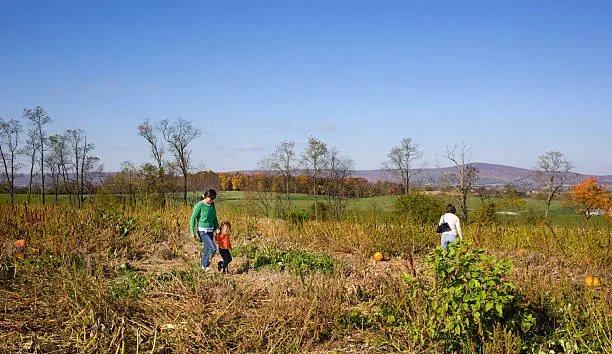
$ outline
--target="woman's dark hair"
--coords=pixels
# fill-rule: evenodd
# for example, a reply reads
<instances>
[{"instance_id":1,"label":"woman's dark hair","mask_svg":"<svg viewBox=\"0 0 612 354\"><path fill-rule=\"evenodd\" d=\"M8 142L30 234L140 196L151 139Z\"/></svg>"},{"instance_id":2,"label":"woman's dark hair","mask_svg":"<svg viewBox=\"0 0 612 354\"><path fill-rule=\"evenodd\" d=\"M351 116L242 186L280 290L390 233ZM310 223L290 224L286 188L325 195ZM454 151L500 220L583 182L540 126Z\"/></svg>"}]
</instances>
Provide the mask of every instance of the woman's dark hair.
<instances>
[{"instance_id":1,"label":"woman's dark hair","mask_svg":"<svg viewBox=\"0 0 612 354\"><path fill-rule=\"evenodd\" d=\"M209 197L212 199L215 199L217 195L216 191L213 189L209 189L205 191L203 195L204 198Z\"/></svg>"},{"instance_id":2,"label":"woman's dark hair","mask_svg":"<svg viewBox=\"0 0 612 354\"><path fill-rule=\"evenodd\" d=\"M449 213L455 214L456 213L456 209L452 204L448 204L446 207L446 212Z\"/></svg>"}]
</instances>

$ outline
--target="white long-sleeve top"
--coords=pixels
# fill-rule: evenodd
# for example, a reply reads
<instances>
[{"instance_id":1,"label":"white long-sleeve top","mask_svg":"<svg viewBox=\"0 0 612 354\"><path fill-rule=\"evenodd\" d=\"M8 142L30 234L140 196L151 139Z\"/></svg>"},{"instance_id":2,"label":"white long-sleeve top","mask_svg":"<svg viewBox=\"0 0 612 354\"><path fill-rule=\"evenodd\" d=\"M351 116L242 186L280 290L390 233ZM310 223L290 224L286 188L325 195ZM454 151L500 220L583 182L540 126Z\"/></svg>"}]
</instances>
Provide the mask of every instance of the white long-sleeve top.
<instances>
[{"instance_id":1,"label":"white long-sleeve top","mask_svg":"<svg viewBox=\"0 0 612 354\"><path fill-rule=\"evenodd\" d=\"M443 223L443 222L447 222L450 227L451 227L451 231L447 231L450 233L453 233L459 236L460 239L463 239L462 234L459 218L454 214L450 213L446 213L440 218L439 225Z\"/></svg>"}]
</instances>

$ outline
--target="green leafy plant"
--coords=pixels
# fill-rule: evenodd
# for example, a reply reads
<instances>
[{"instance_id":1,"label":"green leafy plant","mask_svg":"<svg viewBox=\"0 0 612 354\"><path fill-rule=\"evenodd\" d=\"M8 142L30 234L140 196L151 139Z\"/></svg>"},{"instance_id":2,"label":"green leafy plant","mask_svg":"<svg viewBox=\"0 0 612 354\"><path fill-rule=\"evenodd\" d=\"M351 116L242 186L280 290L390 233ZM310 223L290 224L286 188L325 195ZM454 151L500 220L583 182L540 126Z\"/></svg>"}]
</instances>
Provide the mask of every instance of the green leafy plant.
<instances>
[{"instance_id":1,"label":"green leafy plant","mask_svg":"<svg viewBox=\"0 0 612 354\"><path fill-rule=\"evenodd\" d=\"M505 324L524 333L528 332L535 323L535 318L529 312L517 310L516 301L518 299L514 284L504 278L511 273L512 265L508 259L498 260L494 257L486 255L483 250L470 248L468 242L458 242L451 245L448 253L438 246L433 254L426 256L426 262L432 267L431 271L434 276L434 285L428 292L437 323L438 331L436 336L454 350L459 345L469 343L479 345L492 334L495 324Z\"/></svg>"},{"instance_id":2,"label":"green leafy plant","mask_svg":"<svg viewBox=\"0 0 612 354\"><path fill-rule=\"evenodd\" d=\"M265 267L281 271L288 270L300 275L315 272L321 272L332 275L338 261L329 255L316 253L303 250L287 249L289 250L278 250L273 247L257 247L253 245L249 245L235 248L235 255L240 256L244 256L253 260L253 269L259 269Z\"/></svg>"},{"instance_id":3,"label":"green leafy plant","mask_svg":"<svg viewBox=\"0 0 612 354\"><path fill-rule=\"evenodd\" d=\"M123 211L113 210L109 210L102 213L102 219L107 227L115 229L118 233L120 237L125 238L129 235L129 233L136 229L138 224L136 218L124 215Z\"/></svg>"}]
</instances>

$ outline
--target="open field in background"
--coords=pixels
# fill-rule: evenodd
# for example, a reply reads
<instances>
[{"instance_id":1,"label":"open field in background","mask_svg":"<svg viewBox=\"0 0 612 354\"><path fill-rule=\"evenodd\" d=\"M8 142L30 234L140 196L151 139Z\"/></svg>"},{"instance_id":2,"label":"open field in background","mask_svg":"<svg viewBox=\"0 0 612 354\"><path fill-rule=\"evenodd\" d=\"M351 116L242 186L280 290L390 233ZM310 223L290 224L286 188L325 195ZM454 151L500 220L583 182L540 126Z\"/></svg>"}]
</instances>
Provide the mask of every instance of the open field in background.
<instances>
[{"instance_id":1,"label":"open field in background","mask_svg":"<svg viewBox=\"0 0 612 354\"><path fill-rule=\"evenodd\" d=\"M222 193L218 207L219 218L233 221L234 262L229 266L233 274L205 273L199 268L200 245L190 238L187 229L191 206L155 210L142 207L124 211L95 203L80 210L59 205L0 206L0 314L0 352L154 352L198 352L349 353L404 352L424 353L463 352L507 353L572 352L612 353L612 328L612 257L610 229L599 227L509 225L484 227L473 224L464 226L466 237L474 243L465 254L432 265L425 260L439 242L433 226L375 217L342 221L292 223L247 214L238 202L240 193ZM455 298L438 285L459 283L461 297ZM597 276L600 286L585 287L585 276ZM371 255L376 251L382 251L386 260L374 263ZM510 273L504 276L506 267L500 258L507 258L514 264ZM364 197L355 207L367 208L372 201ZM18 250L12 242L24 238L26 247ZM296 202L308 202L307 196L297 196ZM483 256L469 253L484 248ZM483 320L478 326L475 313Z\"/></svg>"},{"instance_id":2,"label":"open field in background","mask_svg":"<svg viewBox=\"0 0 612 354\"><path fill-rule=\"evenodd\" d=\"M347 215L363 217L375 215L382 217L388 217L393 215L396 196L392 195L347 199ZM575 208L562 205L563 201L553 199L550 211L550 223L554 225L565 225L584 226L584 217L576 213ZM227 204L239 208L245 197L245 192L239 191L220 191L217 205ZM304 211L309 211L313 202L313 195L299 194L291 194L292 208ZM526 209L532 208L538 216L543 216L545 209L545 200L524 198ZM471 196L467 201L471 215L481 206L481 199ZM182 194L176 193L168 197L169 202L176 207L183 206ZM496 218L502 223L514 222L522 217L514 215L500 215ZM606 226L606 221L599 217L592 217L588 224ZM59 204L66 205L70 204L68 195L58 195ZM193 205L198 199L199 193L188 193L189 204ZM26 200L26 195L18 193L15 197L16 203L24 204ZM0 203L10 203L10 194L0 194ZM439 195L441 200L447 203L454 203L452 196L446 195ZM41 203L41 196L32 194L31 199L33 203ZM47 195L46 199L47 203L55 203L55 195ZM492 198L488 201L501 205L503 200L499 198ZM322 196L317 199L324 202L325 198ZM89 203L89 198L83 203Z\"/></svg>"},{"instance_id":3,"label":"open field in background","mask_svg":"<svg viewBox=\"0 0 612 354\"><path fill-rule=\"evenodd\" d=\"M386 195L386 196L355 198L347 200L347 214L351 215L368 216L375 215L383 217L391 216L394 211L395 195ZM557 200L553 200L549 214L551 224L558 225L567 225L584 226L584 217L577 214L575 208L562 205L563 201ZM226 203L238 207L245 197L245 192L239 191L223 191L219 193L218 204ZM292 208L306 211L310 210L313 200L312 195L300 194L291 194ZM544 215L546 204L544 200L525 198L525 209L532 208L540 216ZM469 209L472 214L479 208L482 203L480 199L476 197L471 197L467 200ZM598 217L592 217L588 224L606 226L606 221ZM504 215L500 214L497 219L501 222L514 220L520 217L515 215ZM439 195L440 199L446 203L453 203L457 205L452 196L448 195ZM502 205L502 199L500 198L492 198L487 201ZM322 196L317 198L320 201L324 201L325 197Z\"/></svg>"}]
</instances>

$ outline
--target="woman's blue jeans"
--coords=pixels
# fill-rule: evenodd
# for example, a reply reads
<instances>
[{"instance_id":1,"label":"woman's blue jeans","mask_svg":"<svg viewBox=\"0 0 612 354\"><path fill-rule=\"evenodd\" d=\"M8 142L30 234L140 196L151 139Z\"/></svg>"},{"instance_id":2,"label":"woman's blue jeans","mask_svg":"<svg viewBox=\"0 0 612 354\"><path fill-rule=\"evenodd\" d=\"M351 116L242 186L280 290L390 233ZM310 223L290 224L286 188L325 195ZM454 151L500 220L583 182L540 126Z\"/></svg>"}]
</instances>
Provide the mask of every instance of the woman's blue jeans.
<instances>
[{"instance_id":1,"label":"woman's blue jeans","mask_svg":"<svg viewBox=\"0 0 612 354\"><path fill-rule=\"evenodd\" d=\"M213 240L213 232L198 231L198 235L200 239L204 246L201 262L202 269L203 268L209 267L210 263L210 259L215 255L216 251L216 246Z\"/></svg>"},{"instance_id":2,"label":"woman's blue jeans","mask_svg":"<svg viewBox=\"0 0 612 354\"><path fill-rule=\"evenodd\" d=\"M441 236L441 244L442 248L447 252L449 248L449 244L454 243L457 239L457 234L456 234L452 232L443 232Z\"/></svg>"}]
</instances>

